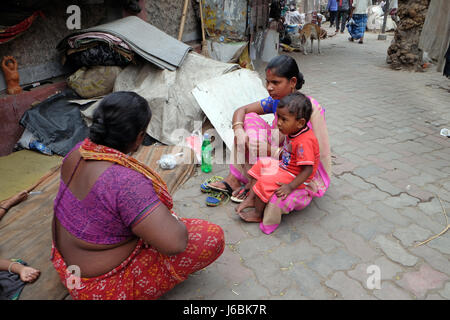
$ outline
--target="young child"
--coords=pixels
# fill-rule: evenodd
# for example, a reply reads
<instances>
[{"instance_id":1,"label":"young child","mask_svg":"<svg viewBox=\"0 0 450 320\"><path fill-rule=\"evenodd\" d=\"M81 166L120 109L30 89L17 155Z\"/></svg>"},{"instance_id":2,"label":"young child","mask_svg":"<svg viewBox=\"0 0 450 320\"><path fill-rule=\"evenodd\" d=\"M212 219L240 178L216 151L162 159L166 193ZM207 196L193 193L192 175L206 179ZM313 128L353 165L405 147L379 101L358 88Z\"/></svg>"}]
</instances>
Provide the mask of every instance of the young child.
<instances>
[{"instance_id":1,"label":"young child","mask_svg":"<svg viewBox=\"0 0 450 320\"><path fill-rule=\"evenodd\" d=\"M242 212L238 213L243 220L250 222L260 222L260 228L265 234L270 234L278 227L281 217L266 219L264 214L266 206L275 192L279 202L286 200L295 190L304 188L313 178L317 170L320 161L319 144L313 132L307 125L312 113L312 106L309 98L299 92L294 92L280 100L276 111L278 119L277 125L279 130L285 137L280 159L266 158L260 159L247 173L254 178L251 182L251 192L255 192L255 211Z\"/></svg>"}]
</instances>

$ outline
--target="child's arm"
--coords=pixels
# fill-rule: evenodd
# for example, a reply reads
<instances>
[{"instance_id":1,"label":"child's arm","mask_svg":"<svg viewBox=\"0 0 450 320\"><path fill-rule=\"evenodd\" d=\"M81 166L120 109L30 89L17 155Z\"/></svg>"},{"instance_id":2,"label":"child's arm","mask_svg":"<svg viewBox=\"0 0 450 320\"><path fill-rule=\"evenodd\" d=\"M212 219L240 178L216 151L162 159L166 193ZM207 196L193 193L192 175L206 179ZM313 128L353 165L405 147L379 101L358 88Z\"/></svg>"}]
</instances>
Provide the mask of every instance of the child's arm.
<instances>
[{"instance_id":1,"label":"child's arm","mask_svg":"<svg viewBox=\"0 0 450 320\"><path fill-rule=\"evenodd\" d=\"M289 184L285 184L278 182L276 183L280 186L275 192L278 198L279 197L285 200L287 196L299 186L306 181L308 177L312 174L313 169L313 165L302 165L302 170Z\"/></svg>"}]
</instances>

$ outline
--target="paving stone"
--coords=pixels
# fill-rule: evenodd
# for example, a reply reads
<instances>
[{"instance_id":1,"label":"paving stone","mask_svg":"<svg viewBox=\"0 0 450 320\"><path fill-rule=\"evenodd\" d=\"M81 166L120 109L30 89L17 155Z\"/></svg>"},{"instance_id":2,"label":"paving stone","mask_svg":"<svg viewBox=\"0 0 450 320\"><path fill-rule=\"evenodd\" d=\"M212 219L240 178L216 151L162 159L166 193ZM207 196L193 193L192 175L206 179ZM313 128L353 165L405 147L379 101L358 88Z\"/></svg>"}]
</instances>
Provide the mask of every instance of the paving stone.
<instances>
[{"instance_id":1,"label":"paving stone","mask_svg":"<svg viewBox=\"0 0 450 320\"><path fill-rule=\"evenodd\" d=\"M372 188L372 189L359 192L354 195L354 198L359 200L366 204L370 203L374 201L384 201L391 196L387 193L380 190L376 188Z\"/></svg>"},{"instance_id":2,"label":"paving stone","mask_svg":"<svg viewBox=\"0 0 450 320\"><path fill-rule=\"evenodd\" d=\"M417 208L409 207L405 208L402 208L398 209L399 214L408 218L413 221L418 225L433 232L434 234L439 232L443 229L443 225L436 222L432 220L421 210Z\"/></svg>"},{"instance_id":3,"label":"paving stone","mask_svg":"<svg viewBox=\"0 0 450 320\"><path fill-rule=\"evenodd\" d=\"M280 264L276 261L272 259L267 255L259 255L251 259L244 260L243 264L253 270L254 273L259 283L268 289L271 295L278 295L291 285L291 280L288 276L284 275L280 268Z\"/></svg>"},{"instance_id":4,"label":"paving stone","mask_svg":"<svg viewBox=\"0 0 450 320\"><path fill-rule=\"evenodd\" d=\"M388 222L380 217L367 221L361 222L354 227L353 230L367 240L371 240L375 236L379 234L386 234L391 233L394 229L393 223Z\"/></svg>"},{"instance_id":5,"label":"paving stone","mask_svg":"<svg viewBox=\"0 0 450 320\"><path fill-rule=\"evenodd\" d=\"M443 254L436 250L430 247L426 244L419 246L410 248L409 251L413 254L422 258L431 266L435 269L446 274L450 276L450 264L448 255Z\"/></svg>"},{"instance_id":6,"label":"paving stone","mask_svg":"<svg viewBox=\"0 0 450 320\"><path fill-rule=\"evenodd\" d=\"M413 298L406 291L399 288L397 286L390 282L382 282L381 287L382 288L378 290L374 288L373 293L378 299L385 300L410 300Z\"/></svg>"},{"instance_id":7,"label":"paving stone","mask_svg":"<svg viewBox=\"0 0 450 320\"><path fill-rule=\"evenodd\" d=\"M410 254L403 248L397 243L393 241L388 239L384 236L379 235L373 240L379 245L381 250L392 260L397 262L405 266L414 266L418 262L418 258Z\"/></svg>"},{"instance_id":8,"label":"paving stone","mask_svg":"<svg viewBox=\"0 0 450 320\"><path fill-rule=\"evenodd\" d=\"M407 226L411 224L411 220L399 214L399 213L398 209L393 208L384 204L383 202L373 201L368 206L373 210L380 216L385 220L390 222L398 226Z\"/></svg>"},{"instance_id":9,"label":"paving stone","mask_svg":"<svg viewBox=\"0 0 450 320\"><path fill-rule=\"evenodd\" d=\"M418 243L424 240L428 239L431 234L432 233L428 230L418 226L415 224L413 224L409 226L404 228L399 228L394 231L393 236L400 240L404 246L408 247L416 243L417 242Z\"/></svg>"},{"instance_id":10,"label":"paving stone","mask_svg":"<svg viewBox=\"0 0 450 320\"><path fill-rule=\"evenodd\" d=\"M385 200L384 203L394 208L402 208L408 206L416 206L419 201L418 199L405 194L406 193L402 193L400 196L390 197Z\"/></svg>"},{"instance_id":11,"label":"paving stone","mask_svg":"<svg viewBox=\"0 0 450 320\"><path fill-rule=\"evenodd\" d=\"M321 281L323 281L323 278L319 277L316 273L311 270L303 263L295 263L286 273L288 277L294 280L298 289L302 295L312 299L328 299L332 297L330 293L326 291L326 289L321 286Z\"/></svg>"},{"instance_id":12,"label":"paving stone","mask_svg":"<svg viewBox=\"0 0 450 320\"><path fill-rule=\"evenodd\" d=\"M236 286L227 287L217 291L206 299L211 300L246 300L250 299L260 300L271 296L267 288L258 283L255 279L251 278Z\"/></svg>"},{"instance_id":13,"label":"paving stone","mask_svg":"<svg viewBox=\"0 0 450 320\"><path fill-rule=\"evenodd\" d=\"M362 178L354 174L347 173L347 174L342 175L340 178L345 180L354 186L355 186L360 189L367 190L371 189L371 185L363 180Z\"/></svg>"},{"instance_id":14,"label":"paving stone","mask_svg":"<svg viewBox=\"0 0 450 320\"><path fill-rule=\"evenodd\" d=\"M450 255L450 237L447 235L449 233L447 231L447 234L445 234L439 237L434 239L427 243L428 246L433 248L443 253Z\"/></svg>"},{"instance_id":15,"label":"paving stone","mask_svg":"<svg viewBox=\"0 0 450 320\"><path fill-rule=\"evenodd\" d=\"M309 268L319 273L322 277L326 277L335 271L342 270L346 270L351 268L352 266L360 261L360 259L348 253L348 251L341 248L332 253L328 253L318 257L307 263L306 263Z\"/></svg>"},{"instance_id":16,"label":"paving stone","mask_svg":"<svg viewBox=\"0 0 450 320\"><path fill-rule=\"evenodd\" d=\"M352 199L344 199L339 202L353 215L364 219L367 220L374 218L378 216L376 212L371 209L368 208L368 206L360 201Z\"/></svg>"},{"instance_id":17,"label":"paving stone","mask_svg":"<svg viewBox=\"0 0 450 320\"><path fill-rule=\"evenodd\" d=\"M398 281L398 284L407 290L412 292L416 297L421 299L424 298L428 291L433 289L442 288L444 284L449 278L448 276L431 268L428 264L423 264L418 272L409 272L404 274L401 280Z\"/></svg>"},{"instance_id":18,"label":"paving stone","mask_svg":"<svg viewBox=\"0 0 450 320\"><path fill-rule=\"evenodd\" d=\"M447 282L445 285L444 289L440 291L440 295L446 299L450 300L450 282Z\"/></svg>"},{"instance_id":19,"label":"paving stone","mask_svg":"<svg viewBox=\"0 0 450 320\"><path fill-rule=\"evenodd\" d=\"M331 234L332 237L339 241L343 243L348 250L362 259L362 261L371 261L376 255L377 257L377 252L369 246L368 242L364 241L360 236L354 233L342 230L336 232Z\"/></svg>"},{"instance_id":20,"label":"paving stone","mask_svg":"<svg viewBox=\"0 0 450 320\"><path fill-rule=\"evenodd\" d=\"M319 222L320 226L329 232L337 231L342 228L351 229L352 227L361 223L361 218L357 217L346 211L338 212L331 213L323 217Z\"/></svg>"},{"instance_id":21,"label":"paving stone","mask_svg":"<svg viewBox=\"0 0 450 320\"><path fill-rule=\"evenodd\" d=\"M379 267L380 271L381 281L381 285L386 281L392 280L396 280L397 274L403 272L403 268L399 265L390 261L386 257L382 256L382 257L368 263L359 264L352 270L347 271L347 274L354 279L359 281L363 286L363 287L367 288L367 281L369 277L374 271L368 272L368 267L374 265Z\"/></svg>"},{"instance_id":22,"label":"paving stone","mask_svg":"<svg viewBox=\"0 0 450 320\"><path fill-rule=\"evenodd\" d=\"M344 272L340 271L334 273L330 280L326 280L325 284L332 289L340 293L345 300L374 300L375 298L367 293L367 291L356 281L346 276Z\"/></svg>"},{"instance_id":23,"label":"paving stone","mask_svg":"<svg viewBox=\"0 0 450 320\"><path fill-rule=\"evenodd\" d=\"M371 176L373 177L368 177L366 180L371 183L375 184L379 190L388 193L392 196L398 195L405 190L403 190L393 185L388 181L377 176Z\"/></svg>"},{"instance_id":24,"label":"paving stone","mask_svg":"<svg viewBox=\"0 0 450 320\"><path fill-rule=\"evenodd\" d=\"M307 240L303 239L291 244L282 244L271 252L268 254L271 258L279 263L281 267L289 267L293 263L302 262L306 262L311 260L322 254L321 250L316 247L311 245Z\"/></svg>"},{"instance_id":25,"label":"paving stone","mask_svg":"<svg viewBox=\"0 0 450 320\"><path fill-rule=\"evenodd\" d=\"M272 236L265 235L255 238L247 239L243 239L236 247L239 253L244 260L260 255L269 253L271 249L278 247L281 243L280 240Z\"/></svg>"},{"instance_id":26,"label":"paving stone","mask_svg":"<svg viewBox=\"0 0 450 320\"><path fill-rule=\"evenodd\" d=\"M309 224L311 225L306 225L299 231L306 235L312 245L321 249L325 252L329 252L333 250L338 247L343 246L339 242L329 237L327 230L318 226L313 225Z\"/></svg>"},{"instance_id":27,"label":"paving stone","mask_svg":"<svg viewBox=\"0 0 450 320\"><path fill-rule=\"evenodd\" d=\"M442 215L442 207L438 199L437 198L433 198L432 200L428 202L420 203L418 206L422 211L428 215L431 215L437 213L441 213Z\"/></svg>"},{"instance_id":28,"label":"paving stone","mask_svg":"<svg viewBox=\"0 0 450 320\"><path fill-rule=\"evenodd\" d=\"M243 282L247 279L254 276L253 271L243 265L239 254L231 250L229 246L226 246L224 252L215 262L212 266L214 266L217 272L217 275L223 278L228 282L234 284Z\"/></svg>"},{"instance_id":29,"label":"paving stone","mask_svg":"<svg viewBox=\"0 0 450 320\"><path fill-rule=\"evenodd\" d=\"M418 176L411 177L410 180L413 183L419 186L423 186L428 183L433 183L436 179L438 177L425 173L421 172Z\"/></svg>"},{"instance_id":30,"label":"paving stone","mask_svg":"<svg viewBox=\"0 0 450 320\"><path fill-rule=\"evenodd\" d=\"M370 165L365 167L359 168L353 171L354 174L363 178L366 179L372 176L378 176L384 172L384 169L374 165Z\"/></svg>"}]
</instances>

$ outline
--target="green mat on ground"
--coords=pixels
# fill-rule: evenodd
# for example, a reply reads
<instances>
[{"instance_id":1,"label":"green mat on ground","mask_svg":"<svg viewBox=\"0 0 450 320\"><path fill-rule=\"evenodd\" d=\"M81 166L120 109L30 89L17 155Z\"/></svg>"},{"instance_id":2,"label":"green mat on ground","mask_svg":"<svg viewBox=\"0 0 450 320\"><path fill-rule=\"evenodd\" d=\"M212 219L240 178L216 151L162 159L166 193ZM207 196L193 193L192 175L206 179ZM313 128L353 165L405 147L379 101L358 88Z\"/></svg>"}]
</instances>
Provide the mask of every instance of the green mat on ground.
<instances>
[{"instance_id":1,"label":"green mat on ground","mask_svg":"<svg viewBox=\"0 0 450 320\"><path fill-rule=\"evenodd\" d=\"M60 165L63 158L57 155L52 156L48 156L35 151L25 150L14 152L7 156L0 157L0 201L8 198L18 193L23 190L28 189L36 183L47 173L53 168Z\"/></svg>"}]
</instances>

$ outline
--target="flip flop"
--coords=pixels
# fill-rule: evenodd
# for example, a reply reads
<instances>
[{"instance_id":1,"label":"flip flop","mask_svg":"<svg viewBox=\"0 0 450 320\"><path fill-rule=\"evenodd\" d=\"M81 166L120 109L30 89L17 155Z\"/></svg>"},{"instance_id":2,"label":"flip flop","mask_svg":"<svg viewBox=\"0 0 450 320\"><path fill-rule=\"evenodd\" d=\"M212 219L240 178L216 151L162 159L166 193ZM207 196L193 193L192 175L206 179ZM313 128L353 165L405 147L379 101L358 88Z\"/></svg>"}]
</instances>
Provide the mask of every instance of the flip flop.
<instances>
[{"instance_id":1,"label":"flip flop","mask_svg":"<svg viewBox=\"0 0 450 320\"><path fill-rule=\"evenodd\" d=\"M233 196L229 199L232 199L230 200L236 203L241 203L245 200L246 196L250 190L249 189L245 189L245 186L242 186L240 189L239 193L235 196ZM244 196L244 198L239 198L242 196Z\"/></svg>"},{"instance_id":2,"label":"flip flop","mask_svg":"<svg viewBox=\"0 0 450 320\"><path fill-rule=\"evenodd\" d=\"M229 198L230 198L228 194L223 192L212 192L211 191L210 196L207 197L206 201L206 205L211 207L215 207L221 205L219 204L224 204L228 202Z\"/></svg>"},{"instance_id":3,"label":"flip flop","mask_svg":"<svg viewBox=\"0 0 450 320\"><path fill-rule=\"evenodd\" d=\"M212 190L221 192L226 193L230 196L232 195L233 191L233 190L229 184L225 181L218 181L221 183L226 187L226 189L222 189L217 187L211 186L208 187Z\"/></svg>"},{"instance_id":4,"label":"flip flop","mask_svg":"<svg viewBox=\"0 0 450 320\"><path fill-rule=\"evenodd\" d=\"M207 193L211 192L211 188L208 185L211 183L220 181L224 179L223 177L219 176L214 176L206 180L200 185L200 189L203 193Z\"/></svg>"}]
</instances>

